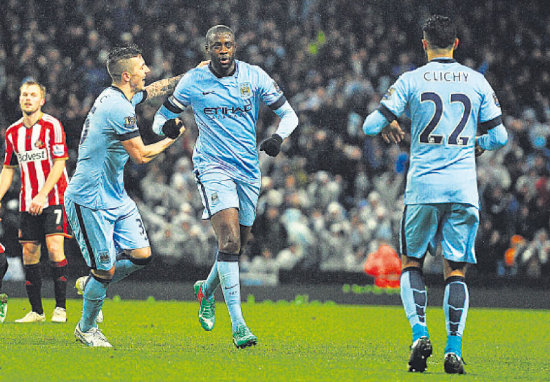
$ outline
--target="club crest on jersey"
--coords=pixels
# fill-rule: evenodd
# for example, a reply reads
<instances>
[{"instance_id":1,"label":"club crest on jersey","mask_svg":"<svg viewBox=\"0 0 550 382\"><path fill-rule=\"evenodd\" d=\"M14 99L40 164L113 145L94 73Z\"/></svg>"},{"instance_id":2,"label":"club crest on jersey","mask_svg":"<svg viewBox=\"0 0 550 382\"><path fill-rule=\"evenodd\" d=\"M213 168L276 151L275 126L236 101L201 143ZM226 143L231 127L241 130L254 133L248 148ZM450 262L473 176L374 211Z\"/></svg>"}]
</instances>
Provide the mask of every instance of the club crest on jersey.
<instances>
[{"instance_id":1,"label":"club crest on jersey","mask_svg":"<svg viewBox=\"0 0 550 382\"><path fill-rule=\"evenodd\" d=\"M124 123L124 127L129 128L129 127L133 127L136 123L136 118L133 116L128 116L130 117L125 117Z\"/></svg>"},{"instance_id":2,"label":"club crest on jersey","mask_svg":"<svg viewBox=\"0 0 550 382\"><path fill-rule=\"evenodd\" d=\"M251 84L249 82L245 82L240 84L240 93L242 98L245 99L251 98L252 96Z\"/></svg>"},{"instance_id":3,"label":"club crest on jersey","mask_svg":"<svg viewBox=\"0 0 550 382\"><path fill-rule=\"evenodd\" d=\"M45 147L45 143L41 140L39 139L35 142L35 146L40 149L44 148Z\"/></svg>"}]
</instances>

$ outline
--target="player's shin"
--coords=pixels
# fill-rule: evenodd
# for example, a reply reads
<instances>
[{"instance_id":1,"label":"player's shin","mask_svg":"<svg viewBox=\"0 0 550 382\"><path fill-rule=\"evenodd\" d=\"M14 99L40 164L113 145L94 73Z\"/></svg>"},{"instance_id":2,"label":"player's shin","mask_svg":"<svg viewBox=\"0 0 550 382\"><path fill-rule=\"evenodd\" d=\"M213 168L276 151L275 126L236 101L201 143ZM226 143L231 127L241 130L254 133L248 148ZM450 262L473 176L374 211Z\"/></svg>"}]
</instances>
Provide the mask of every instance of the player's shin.
<instances>
[{"instance_id":1,"label":"player's shin","mask_svg":"<svg viewBox=\"0 0 550 382\"><path fill-rule=\"evenodd\" d=\"M402 272L400 281L401 297L406 316L412 328L413 344L419 337L429 337L426 322L426 317L427 295L422 270L416 267L406 267Z\"/></svg>"},{"instance_id":2,"label":"player's shin","mask_svg":"<svg viewBox=\"0 0 550 382\"><path fill-rule=\"evenodd\" d=\"M469 296L468 289L463 277L459 276L451 276L446 281L443 306L447 331L447 341L445 353L454 353L461 358L462 340L462 336L464 331L469 305Z\"/></svg>"},{"instance_id":3,"label":"player's shin","mask_svg":"<svg viewBox=\"0 0 550 382\"><path fill-rule=\"evenodd\" d=\"M230 316L232 324L232 330L235 331L237 326L246 324L242 315L240 293L239 270L239 265L238 261L239 257L237 254L229 254L222 252L218 252L218 274L224 297Z\"/></svg>"},{"instance_id":4,"label":"player's shin","mask_svg":"<svg viewBox=\"0 0 550 382\"><path fill-rule=\"evenodd\" d=\"M54 284L54 291L56 303L56 307L66 308L66 298L67 276L67 260L65 259L59 262L50 262L50 266L53 280Z\"/></svg>"},{"instance_id":5,"label":"player's shin","mask_svg":"<svg viewBox=\"0 0 550 382\"><path fill-rule=\"evenodd\" d=\"M24 266L26 281L25 285L29 301L31 305L32 311L33 311L39 314L44 314L43 309L41 297L41 292L42 280L40 267L40 263L35 264L25 265Z\"/></svg>"},{"instance_id":6,"label":"player's shin","mask_svg":"<svg viewBox=\"0 0 550 382\"><path fill-rule=\"evenodd\" d=\"M145 267L145 266L151 262L153 256L149 256L144 258L135 258L130 256L125 253L122 253L117 256L117 260L115 264L115 272L113 278L110 282L117 282L125 278L134 272Z\"/></svg>"},{"instance_id":7,"label":"player's shin","mask_svg":"<svg viewBox=\"0 0 550 382\"><path fill-rule=\"evenodd\" d=\"M104 280L92 275L90 279L86 284L83 295L83 306L82 315L79 326L81 331L86 332L90 330L91 328L96 326L96 318L102 307L106 294L106 290L110 280Z\"/></svg>"},{"instance_id":8,"label":"player's shin","mask_svg":"<svg viewBox=\"0 0 550 382\"><path fill-rule=\"evenodd\" d=\"M215 291L218 287L220 285L220 281L218 273L218 262L216 259L216 261L212 267L208 276L205 282L202 287L203 287L203 293L205 297L209 299L213 296Z\"/></svg>"}]
</instances>

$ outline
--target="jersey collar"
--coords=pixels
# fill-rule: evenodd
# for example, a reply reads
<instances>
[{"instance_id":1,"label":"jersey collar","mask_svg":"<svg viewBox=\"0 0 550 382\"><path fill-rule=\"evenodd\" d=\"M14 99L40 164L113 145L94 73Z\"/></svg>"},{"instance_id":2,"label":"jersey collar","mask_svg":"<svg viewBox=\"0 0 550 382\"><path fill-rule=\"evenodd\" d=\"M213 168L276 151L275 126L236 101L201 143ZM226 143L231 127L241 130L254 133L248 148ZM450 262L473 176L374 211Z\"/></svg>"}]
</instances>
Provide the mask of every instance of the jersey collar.
<instances>
[{"instance_id":1,"label":"jersey collar","mask_svg":"<svg viewBox=\"0 0 550 382\"><path fill-rule=\"evenodd\" d=\"M431 62L448 63L453 63L458 62L455 59L451 58L435 58L429 61Z\"/></svg>"},{"instance_id":2,"label":"jersey collar","mask_svg":"<svg viewBox=\"0 0 550 382\"><path fill-rule=\"evenodd\" d=\"M233 76L237 73L238 69L238 63L236 59L235 61L235 66L233 71L227 75L225 76L221 76L216 73L213 69L211 65L212 65L211 62L208 66L208 67L210 71L215 77L220 78L224 78Z\"/></svg>"}]
</instances>

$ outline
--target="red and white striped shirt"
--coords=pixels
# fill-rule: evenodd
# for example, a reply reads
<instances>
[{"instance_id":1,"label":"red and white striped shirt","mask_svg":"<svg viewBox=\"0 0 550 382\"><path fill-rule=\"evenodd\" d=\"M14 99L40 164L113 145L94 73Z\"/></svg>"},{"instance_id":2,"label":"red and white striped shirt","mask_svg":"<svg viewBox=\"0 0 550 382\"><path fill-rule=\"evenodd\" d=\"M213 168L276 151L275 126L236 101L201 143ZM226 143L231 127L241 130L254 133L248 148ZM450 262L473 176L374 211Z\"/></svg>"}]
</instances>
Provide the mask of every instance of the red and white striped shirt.
<instances>
[{"instance_id":1,"label":"red and white striped shirt","mask_svg":"<svg viewBox=\"0 0 550 382\"><path fill-rule=\"evenodd\" d=\"M28 212L32 200L44 185L53 165L55 159L68 159L65 132L60 121L48 114L44 114L32 127L28 128L23 125L23 117L7 129L5 136L6 142L6 150L4 162L4 166L15 167L19 164L21 175L20 211ZM62 205L64 201L64 193L68 183L68 176L65 169L59 180L49 194L44 208L53 205Z\"/></svg>"}]
</instances>

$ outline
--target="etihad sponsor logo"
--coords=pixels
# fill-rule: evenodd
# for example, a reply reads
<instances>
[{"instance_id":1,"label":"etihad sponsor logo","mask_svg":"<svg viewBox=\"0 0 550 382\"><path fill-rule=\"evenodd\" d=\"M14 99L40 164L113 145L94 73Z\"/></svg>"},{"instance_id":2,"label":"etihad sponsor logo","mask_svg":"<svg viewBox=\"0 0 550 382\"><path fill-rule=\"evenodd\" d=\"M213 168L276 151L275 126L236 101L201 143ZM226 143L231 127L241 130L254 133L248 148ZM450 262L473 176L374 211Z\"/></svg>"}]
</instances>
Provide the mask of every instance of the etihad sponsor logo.
<instances>
[{"instance_id":1,"label":"etihad sponsor logo","mask_svg":"<svg viewBox=\"0 0 550 382\"><path fill-rule=\"evenodd\" d=\"M248 112L252 109L252 104L248 103L242 107L238 106L232 106L228 107L224 106L218 107L209 107L203 109L204 114L209 115L217 116L221 115L225 116L230 115L237 115Z\"/></svg>"},{"instance_id":2,"label":"etihad sponsor logo","mask_svg":"<svg viewBox=\"0 0 550 382\"><path fill-rule=\"evenodd\" d=\"M38 161L46 160L48 158L46 149L38 149L36 150L28 151L21 153L17 153L17 155L19 163L31 162Z\"/></svg>"}]
</instances>

